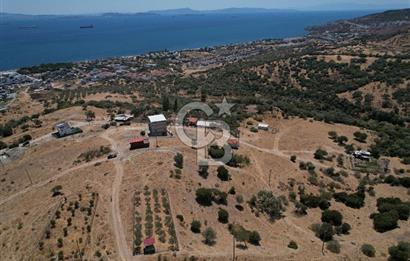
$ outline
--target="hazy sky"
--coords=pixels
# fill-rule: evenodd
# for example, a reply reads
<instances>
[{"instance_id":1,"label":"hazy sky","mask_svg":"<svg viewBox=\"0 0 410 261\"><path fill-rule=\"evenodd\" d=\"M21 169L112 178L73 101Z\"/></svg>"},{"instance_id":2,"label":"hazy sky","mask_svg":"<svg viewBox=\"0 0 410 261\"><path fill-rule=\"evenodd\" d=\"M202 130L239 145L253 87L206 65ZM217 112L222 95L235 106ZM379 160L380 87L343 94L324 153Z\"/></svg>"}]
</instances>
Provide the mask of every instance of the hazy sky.
<instances>
[{"instance_id":1,"label":"hazy sky","mask_svg":"<svg viewBox=\"0 0 410 261\"><path fill-rule=\"evenodd\" d=\"M36 14L79 14L90 13L113 12L138 12L152 10L172 9L189 7L188 8L203 10L217 9L233 7L246 7L275 8L284 9L288 8L295 9L326 10L355 9L385 9L410 8L410 0L311 0L201 0L110 0L0 0L0 11L13 13Z\"/></svg>"}]
</instances>

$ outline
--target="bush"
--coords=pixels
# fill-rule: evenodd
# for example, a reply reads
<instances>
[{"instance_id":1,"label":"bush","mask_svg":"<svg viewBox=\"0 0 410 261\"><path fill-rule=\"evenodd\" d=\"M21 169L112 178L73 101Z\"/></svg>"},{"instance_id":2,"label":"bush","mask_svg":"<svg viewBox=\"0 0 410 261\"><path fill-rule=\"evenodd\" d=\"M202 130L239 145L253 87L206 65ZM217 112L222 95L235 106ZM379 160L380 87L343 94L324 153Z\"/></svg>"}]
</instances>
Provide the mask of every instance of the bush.
<instances>
[{"instance_id":1,"label":"bush","mask_svg":"<svg viewBox=\"0 0 410 261\"><path fill-rule=\"evenodd\" d=\"M289 242L288 247L288 248L295 249L295 250L298 249L298 246L296 242L292 240L292 241Z\"/></svg>"},{"instance_id":2,"label":"bush","mask_svg":"<svg viewBox=\"0 0 410 261\"><path fill-rule=\"evenodd\" d=\"M334 199L338 202L342 202L343 203L347 206L352 208L359 209L364 206L364 202L365 196L364 192L357 192L352 194L348 194L345 192L339 192L341 193L336 193L333 195Z\"/></svg>"},{"instance_id":3,"label":"bush","mask_svg":"<svg viewBox=\"0 0 410 261\"><path fill-rule=\"evenodd\" d=\"M212 204L213 198L213 194L211 189L201 188L199 188L196 192L196 200L200 205L205 206L211 206Z\"/></svg>"},{"instance_id":4,"label":"bush","mask_svg":"<svg viewBox=\"0 0 410 261\"><path fill-rule=\"evenodd\" d=\"M316 236L322 240L323 242L327 242L333 239L334 232L333 229L332 225L328 223L323 223L317 227L316 230Z\"/></svg>"},{"instance_id":5,"label":"bush","mask_svg":"<svg viewBox=\"0 0 410 261\"><path fill-rule=\"evenodd\" d=\"M355 140L356 140L362 143L365 143L368 136L366 133L363 133L358 131L354 133Z\"/></svg>"},{"instance_id":6,"label":"bush","mask_svg":"<svg viewBox=\"0 0 410 261\"><path fill-rule=\"evenodd\" d=\"M208 245L212 245L215 244L216 234L216 232L211 228L209 227L205 229L205 230L202 234L204 238L204 243Z\"/></svg>"},{"instance_id":7,"label":"bush","mask_svg":"<svg viewBox=\"0 0 410 261\"><path fill-rule=\"evenodd\" d=\"M327 151L321 149L317 149L315 153L314 154L314 158L318 160L323 160L327 159L328 153Z\"/></svg>"},{"instance_id":8,"label":"bush","mask_svg":"<svg viewBox=\"0 0 410 261\"><path fill-rule=\"evenodd\" d=\"M203 206L211 206L213 201L217 204L220 204L227 205L227 193L223 192L220 191L216 189L200 188L196 191L196 199L197 203Z\"/></svg>"},{"instance_id":9,"label":"bush","mask_svg":"<svg viewBox=\"0 0 410 261\"><path fill-rule=\"evenodd\" d=\"M191 223L191 227L190 228L193 233L200 233L201 231L201 222L197 220L193 220Z\"/></svg>"},{"instance_id":10,"label":"bush","mask_svg":"<svg viewBox=\"0 0 410 261\"><path fill-rule=\"evenodd\" d=\"M175 164L176 167L180 169L184 168L183 167L183 155L179 153L177 153L174 158Z\"/></svg>"},{"instance_id":11,"label":"bush","mask_svg":"<svg viewBox=\"0 0 410 261\"><path fill-rule=\"evenodd\" d=\"M374 229L377 231L382 233L397 228L397 223L399 219L399 216L396 210L392 210L392 211L381 213L375 214L373 215L373 219Z\"/></svg>"},{"instance_id":12,"label":"bush","mask_svg":"<svg viewBox=\"0 0 410 261\"><path fill-rule=\"evenodd\" d=\"M260 245L260 242L261 238L258 232L256 231L252 231L251 233L250 231L249 238L249 243L255 245Z\"/></svg>"},{"instance_id":13,"label":"bush","mask_svg":"<svg viewBox=\"0 0 410 261\"><path fill-rule=\"evenodd\" d=\"M333 253L337 253L336 254L340 253L340 245L338 241L334 240L327 242L326 248Z\"/></svg>"},{"instance_id":14,"label":"bush","mask_svg":"<svg viewBox=\"0 0 410 261\"><path fill-rule=\"evenodd\" d=\"M216 145L211 145L213 146L210 146L208 153L213 159L218 159L223 157L225 153L224 148L222 147L220 147Z\"/></svg>"},{"instance_id":15,"label":"bush","mask_svg":"<svg viewBox=\"0 0 410 261\"><path fill-rule=\"evenodd\" d=\"M389 260L390 261L408 261L410 258L410 243L408 242L399 242L397 246L393 246L388 249L390 255Z\"/></svg>"},{"instance_id":16,"label":"bush","mask_svg":"<svg viewBox=\"0 0 410 261\"><path fill-rule=\"evenodd\" d=\"M292 155L290 158L291 161L295 163L297 158L296 155Z\"/></svg>"},{"instance_id":17,"label":"bush","mask_svg":"<svg viewBox=\"0 0 410 261\"><path fill-rule=\"evenodd\" d=\"M217 172L217 176L220 180L225 181L231 180L230 179L230 175L228 171L224 166L220 166L219 168L218 166Z\"/></svg>"},{"instance_id":18,"label":"bush","mask_svg":"<svg viewBox=\"0 0 410 261\"><path fill-rule=\"evenodd\" d=\"M281 217L282 212L284 209L283 203L281 199L276 197L269 191L261 191L256 195L252 196L250 203L251 207L255 208L259 211L268 215L272 220L277 219Z\"/></svg>"},{"instance_id":19,"label":"bush","mask_svg":"<svg viewBox=\"0 0 410 261\"><path fill-rule=\"evenodd\" d=\"M342 215L339 211L335 210L326 210L322 212L322 216L321 218L322 222L324 222L332 224L334 226L338 226L342 225L343 216Z\"/></svg>"},{"instance_id":20,"label":"bush","mask_svg":"<svg viewBox=\"0 0 410 261\"><path fill-rule=\"evenodd\" d=\"M351 226L347 223L343 223L343 224L337 227L336 228L336 233L340 235L341 234L345 234L345 235L349 234L350 230L351 230Z\"/></svg>"},{"instance_id":21,"label":"bush","mask_svg":"<svg viewBox=\"0 0 410 261\"><path fill-rule=\"evenodd\" d=\"M375 248L372 245L368 244L364 244L361 246L361 250L363 254L369 257L374 257L376 252Z\"/></svg>"},{"instance_id":22,"label":"bush","mask_svg":"<svg viewBox=\"0 0 410 261\"><path fill-rule=\"evenodd\" d=\"M218 211L218 220L220 223L227 224L229 221L229 213L225 210L221 208Z\"/></svg>"}]
</instances>

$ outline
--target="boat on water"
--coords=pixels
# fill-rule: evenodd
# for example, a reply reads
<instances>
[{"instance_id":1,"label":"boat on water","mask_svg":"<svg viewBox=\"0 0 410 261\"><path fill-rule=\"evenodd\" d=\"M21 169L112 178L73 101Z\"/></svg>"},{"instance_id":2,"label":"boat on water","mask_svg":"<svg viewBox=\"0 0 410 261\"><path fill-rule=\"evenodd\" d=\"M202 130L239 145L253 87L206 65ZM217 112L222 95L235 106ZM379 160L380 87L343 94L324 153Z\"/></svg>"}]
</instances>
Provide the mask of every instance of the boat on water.
<instances>
[{"instance_id":1,"label":"boat on water","mask_svg":"<svg viewBox=\"0 0 410 261\"><path fill-rule=\"evenodd\" d=\"M90 29L94 28L94 25L84 25L79 27L81 28L79 29Z\"/></svg>"},{"instance_id":2,"label":"boat on water","mask_svg":"<svg viewBox=\"0 0 410 261\"><path fill-rule=\"evenodd\" d=\"M19 29L34 29L38 27L35 25L31 25L33 26L20 26Z\"/></svg>"}]
</instances>

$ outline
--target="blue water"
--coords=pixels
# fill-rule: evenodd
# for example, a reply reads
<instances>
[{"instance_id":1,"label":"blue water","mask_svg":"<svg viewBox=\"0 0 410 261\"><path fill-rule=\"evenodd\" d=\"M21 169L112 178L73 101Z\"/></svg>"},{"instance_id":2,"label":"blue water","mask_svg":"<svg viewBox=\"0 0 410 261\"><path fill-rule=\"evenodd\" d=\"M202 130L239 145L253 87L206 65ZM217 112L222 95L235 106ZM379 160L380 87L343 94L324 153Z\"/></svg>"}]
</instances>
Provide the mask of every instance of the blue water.
<instances>
[{"instance_id":1,"label":"blue water","mask_svg":"<svg viewBox=\"0 0 410 261\"><path fill-rule=\"evenodd\" d=\"M150 51L167 49L174 50L211 46L270 38L281 38L301 36L306 35L305 26L322 24L330 21L360 16L369 13L364 11L345 11L343 12L288 12L257 14L239 14L233 15L223 14L165 16L155 15L118 16L103 16L49 17L2 18L0 22L0 70L11 69L44 63L85 60L118 56L141 54ZM94 29L80 29L80 25L94 24ZM37 26L33 28L20 29L28 26Z\"/></svg>"}]
</instances>

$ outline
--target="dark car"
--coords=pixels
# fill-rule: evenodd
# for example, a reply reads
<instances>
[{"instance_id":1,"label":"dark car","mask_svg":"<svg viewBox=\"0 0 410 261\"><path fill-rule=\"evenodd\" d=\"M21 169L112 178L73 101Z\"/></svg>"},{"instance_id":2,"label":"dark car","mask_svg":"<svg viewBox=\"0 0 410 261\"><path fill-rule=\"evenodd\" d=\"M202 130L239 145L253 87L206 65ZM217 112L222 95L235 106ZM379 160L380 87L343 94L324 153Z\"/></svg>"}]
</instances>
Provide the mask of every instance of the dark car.
<instances>
[{"instance_id":1,"label":"dark car","mask_svg":"<svg viewBox=\"0 0 410 261\"><path fill-rule=\"evenodd\" d=\"M107 159L113 159L117 157L117 154L116 153L112 153L108 155Z\"/></svg>"}]
</instances>

